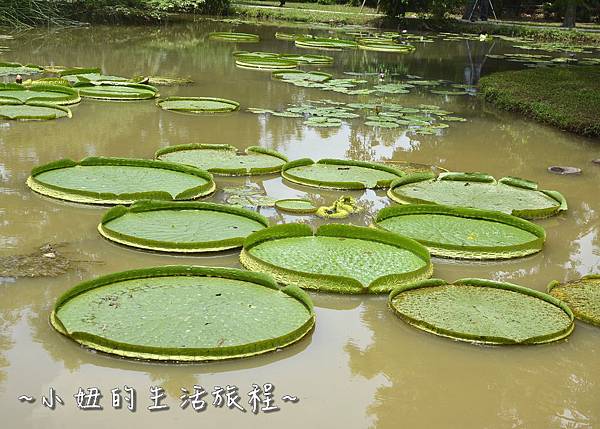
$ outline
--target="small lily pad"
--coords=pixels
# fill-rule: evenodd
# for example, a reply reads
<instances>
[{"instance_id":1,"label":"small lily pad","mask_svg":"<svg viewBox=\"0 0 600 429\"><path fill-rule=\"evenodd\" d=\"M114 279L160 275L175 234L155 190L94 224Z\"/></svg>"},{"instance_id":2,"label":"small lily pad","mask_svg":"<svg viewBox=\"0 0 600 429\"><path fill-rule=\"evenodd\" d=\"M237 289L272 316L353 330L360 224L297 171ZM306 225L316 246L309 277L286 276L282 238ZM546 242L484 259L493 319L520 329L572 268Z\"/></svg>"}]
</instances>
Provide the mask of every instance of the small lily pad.
<instances>
[{"instance_id":1,"label":"small lily pad","mask_svg":"<svg viewBox=\"0 0 600 429\"><path fill-rule=\"evenodd\" d=\"M302 291L293 287L280 289L274 281L267 276L236 269L193 266L164 266L111 274L82 283L69 290L57 300L50 318L52 326L60 333L88 348L129 358L168 361L203 361L245 357L276 350L294 343L309 333L314 326L315 318L310 298Z\"/></svg>"},{"instance_id":2,"label":"small lily pad","mask_svg":"<svg viewBox=\"0 0 600 429\"><path fill-rule=\"evenodd\" d=\"M439 279L431 279L399 287L390 294L388 304L392 311L407 323L419 329L441 336L473 343L498 345L515 344L541 344L561 340L570 335L574 328L573 313L564 303L549 295L535 290L512 284L479 279L462 279L451 284Z\"/></svg>"},{"instance_id":3,"label":"small lily pad","mask_svg":"<svg viewBox=\"0 0 600 429\"><path fill-rule=\"evenodd\" d=\"M292 213L299 214L311 214L316 212L317 208L310 200L304 199L284 199L275 201L275 207L279 210Z\"/></svg>"}]
</instances>

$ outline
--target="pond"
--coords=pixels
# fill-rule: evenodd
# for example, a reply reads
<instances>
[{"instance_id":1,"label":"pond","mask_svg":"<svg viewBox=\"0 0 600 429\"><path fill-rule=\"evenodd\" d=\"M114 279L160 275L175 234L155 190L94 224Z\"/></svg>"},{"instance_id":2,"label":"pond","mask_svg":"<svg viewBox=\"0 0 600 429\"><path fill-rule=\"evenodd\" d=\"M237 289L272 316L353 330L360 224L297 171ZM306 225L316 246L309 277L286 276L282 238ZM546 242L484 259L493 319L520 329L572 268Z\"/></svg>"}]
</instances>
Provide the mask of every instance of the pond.
<instances>
[{"instance_id":1,"label":"pond","mask_svg":"<svg viewBox=\"0 0 600 429\"><path fill-rule=\"evenodd\" d=\"M154 101L114 102L87 100L70 107L74 117L36 123L0 121L0 165L1 189L0 256L29 253L49 242L74 261L70 270L59 277L3 278L0 287L0 412L7 428L88 427L130 424L148 428L216 426L278 427L415 428L589 428L600 425L600 329L580 322L569 340L532 347L480 347L433 336L401 322L387 307L386 296L346 296L311 292L317 318L315 332L294 345L262 356L216 363L168 365L120 359L87 350L55 332L47 320L57 297L74 285L92 277L128 269L174 264L240 267L238 250L202 256L175 256L131 250L103 239L95 229L105 209L50 199L31 192L25 184L32 168L61 158L79 159L89 156L152 158L157 149L186 143L226 143L241 149L257 145L282 152L289 158L343 158L368 161L404 161L434 165L455 171L482 171L498 177L510 175L538 181L544 189L558 190L569 200L568 212L536 222L548 231L544 251L522 259L481 263L434 259L434 276L451 281L470 276L517 283L541 291L552 280L566 281L600 270L600 167L590 161L600 156L598 141L581 138L496 109L473 96L444 96L417 88L405 94L354 95L295 86L271 78L269 72L237 68L232 52L240 50L332 55L334 65L306 67L342 78L356 78L346 73L368 72L369 85L377 84L378 73L384 72L384 83L392 83L407 75L473 85L479 76L504 68L520 68L518 64L490 59L484 55L514 52L509 42L442 41L415 43L416 51L402 54L358 50L314 51L294 47L293 42L275 39L275 31L298 32L295 28L231 24L206 20L154 27L103 26L26 33L2 42L10 48L2 60L43 65L101 67L104 73L120 76L149 75L192 78L194 84L159 88L161 96L207 96L239 101L240 111L216 115L187 115L159 109ZM282 110L313 100L350 103L389 102L405 106L436 105L466 119L427 135L366 125L362 119L344 120L340 127L323 128L305 125L302 119L250 113L248 107ZM342 194L356 197L363 211L339 222L368 226L378 210L392 204L383 190L331 191L294 184L275 175L246 178L215 177L218 191L209 201L224 201L223 188L255 184L273 199L307 197L321 205L330 205ZM237 385L244 407L253 384L273 383L280 412L254 414L211 406L213 386ZM78 388L98 387L102 390L104 411L80 412L73 397ZM179 408L181 387L192 391L195 384L206 389L207 410L201 413ZM136 387L138 402L136 413L111 407L111 388ZM231 30L261 35L261 43L243 45L207 39L208 32ZM274 223L302 221L316 225L326 222L313 216L294 216L267 207L259 210ZM150 386L163 386L169 411L148 412ZM546 171L551 164L581 167L581 176L560 176ZM40 403L53 387L66 403L52 411ZM17 401L21 393L38 398L34 405ZM298 403L281 401L284 394L298 396Z\"/></svg>"}]
</instances>

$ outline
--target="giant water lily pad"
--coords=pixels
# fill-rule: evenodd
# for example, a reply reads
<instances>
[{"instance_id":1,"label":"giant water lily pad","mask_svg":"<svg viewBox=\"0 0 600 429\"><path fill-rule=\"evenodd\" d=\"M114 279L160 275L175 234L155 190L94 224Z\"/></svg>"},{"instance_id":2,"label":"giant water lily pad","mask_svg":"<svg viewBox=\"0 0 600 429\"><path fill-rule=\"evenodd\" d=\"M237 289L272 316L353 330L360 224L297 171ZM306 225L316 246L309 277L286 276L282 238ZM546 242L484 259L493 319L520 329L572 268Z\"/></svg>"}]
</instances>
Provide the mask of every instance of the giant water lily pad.
<instances>
[{"instance_id":1,"label":"giant water lily pad","mask_svg":"<svg viewBox=\"0 0 600 429\"><path fill-rule=\"evenodd\" d=\"M548 292L553 296L567 304L573 312L576 318L600 327L600 275L594 274L585 276L580 279L562 284L556 281L551 282L548 286Z\"/></svg>"},{"instance_id":2,"label":"giant water lily pad","mask_svg":"<svg viewBox=\"0 0 600 429\"><path fill-rule=\"evenodd\" d=\"M275 201L275 206L278 210L291 213L298 214L311 214L316 212L318 208L313 204L313 202L307 199L283 199Z\"/></svg>"},{"instance_id":3,"label":"giant water lily pad","mask_svg":"<svg viewBox=\"0 0 600 429\"><path fill-rule=\"evenodd\" d=\"M80 100L79 92L75 89L66 87L60 85L38 84L27 87L22 85L9 83L5 84L0 84L0 103L11 102L25 103L30 102L36 102L51 103L60 105L77 104Z\"/></svg>"},{"instance_id":4,"label":"giant water lily pad","mask_svg":"<svg viewBox=\"0 0 600 429\"><path fill-rule=\"evenodd\" d=\"M428 248L432 255L451 258L470 259L506 259L526 256L541 251L545 240L545 231L539 226L520 218L499 212L486 210L423 204L417 205L394 206L382 209L377 215L375 223L380 228L415 239Z\"/></svg>"},{"instance_id":5,"label":"giant water lily pad","mask_svg":"<svg viewBox=\"0 0 600 429\"><path fill-rule=\"evenodd\" d=\"M153 86L141 84L123 84L115 82L113 83L103 83L99 84L87 83L78 83L74 86L79 90L80 96L95 99L117 101L133 101L150 99L155 98L158 94L158 90Z\"/></svg>"},{"instance_id":6,"label":"giant water lily pad","mask_svg":"<svg viewBox=\"0 0 600 429\"><path fill-rule=\"evenodd\" d=\"M156 152L155 157L161 160L194 166L218 175L238 176L243 175L254 175L278 173L287 161L286 157L281 153L257 146L248 147L243 154L238 153L237 148L233 146L224 144L187 144L163 148Z\"/></svg>"},{"instance_id":7,"label":"giant water lily pad","mask_svg":"<svg viewBox=\"0 0 600 429\"><path fill-rule=\"evenodd\" d=\"M298 63L294 61L288 60L278 57L262 57L262 58L251 56L237 56L235 62L236 66L243 68L251 69L272 70L291 69L295 69Z\"/></svg>"},{"instance_id":8,"label":"giant water lily pad","mask_svg":"<svg viewBox=\"0 0 600 429\"><path fill-rule=\"evenodd\" d=\"M50 318L53 327L60 333L89 348L129 358L177 361L199 361L246 357L278 349L294 343L310 332L316 320L310 299L302 290L292 287L280 289L270 277L236 269L193 266L165 266L116 273L82 283L69 290L58 299Z\"/></svg>"},{"instance_id":9,"label":"giant water lily pad","mask_svg":"<svg viewBox=\"0 0 600 429\"><path fill-rule=\"evenodd\" d=\"M293 285L308 289L341 293L382 293L391 291L394 287L408 282L428 278L433 272L428 251L414 240L384 231L369 228L336 224L323 225L314 233L307 224L285 224L272 227L247 236L240 258L242 265L251 270L270 274L282 284Z\"/></svg>"},{"instance_id":10,"label":"giant water lily pad","mask_svg":"<svg viewBox=\"0 0 600 429\"><path fill-rule=\"evenodd\" d=\"M137 248L168 252L192 253L218 251L241 247L245 237L268 226L267 219L255 212L246 209L220 204L196 202L138 201L128 208L121 206L114 207L106 213L98 227L100 234L112 241Z\"/></svg>"},{"instance_id":11,"label":"giant water lily pad","mask_svg":"<svg viewBox=\"0 0 600 429\"><path fill-rule=\"evenodd\" d=\"M157 105L163 109L176 112L196 114L201 113L222 113L231 112L239 109L239 104L235 101L225 99L209 97L169 97L158 100Z\"/></svg>"},{"instance_id":12,"label":"giant water lily pad","mask_svg":"<svg viewBox=\"0 0 600 429\"><path fill-rule=\"evenodd\" d=\"M542 218L554 215L567 209L567 203L563 196L556 191L539 190L537 183L526 180L512 177L505 177L497 181L489 175L478 173L462 173L450 172L443 173L436 177L434 173L417 173L405 176L391 184L388 195L394 201L405 204L415 203L420 204L432 203L453 206L467 207L498 211L529 219Z\"/></svg>"},{"instance_id":13,"label":"giant water lily pad","mask_svg":"<svg viewBox=\"0 0 600 429\"><path fill-rule=\"evenodd\" d=\"M328 38L304 37L300 37L295 39L295 45L299 47L308 48L328 50L338 50L352 48L356 48L358 44L354 41L346 39Z\"/></svg>"},{"instance_id":14,"label":"giant water lily pad","mask_svg":"<svg viewBox=\"0 0 600 429\"><path fill-rule=\"evenodd\" d=\"M293 83L298 82L305 82L320 83L325 82L331 79L332 75L327 73L312 71L313 72L308 72L297 70L292 70L288 71L277 71L272 73L273 78Z\"/></svg>"},{"instance_id":15,"label":"giant water lily pad","mask_svg":"<svg viewBox=\"0 0 600 429\"><path fill-rule=\"evenodd\" d=\"M260 37L255 34L235 32L214 32L209 34L209 38L213 40L225 41L229 42L250 43L255 43L260 41Z\"/></svg>"},{"instance_id":16,"label":"giant water lily pad","mask_svg":"<svg viewBox=\"0 0 600 429\"><path fill-rule=\"evenodd\" d=\"M397 43L392 40L388 39L366 38L362 38L357 40L358 44L358 48L363 50L384 52L401 53L407 53L412 52L416 49L413 45L407 44L401 44Z\"/></svg>"},{"instance_id":17,"label":"giant water lily pad","mask_svg":"<svg viewBox=\"0 0 600 429\"><path fill-rule=\"evenodd\" d=\"M69 69L61 70L58 74L59 76L74 84L80 82L85 83L108 82L127 82L134 83L125 77L102 74L100 68L67 68Z\"/></svg>"},{"instance_id":18,"label":"giant water lily pad","mask_svg":"<svg viewBox=\"0 0 600 429\"><path fill-rule=\"evenodd\" d=\"M19 75L17 74L26 75L37 74L43 72L44 69L42 67L35 65L30 65L32 64L25 65L18 63L0 62L0 76Z\"/></svg>"},{"instance_id":19,"label":"giant water lily pad","mask_svg":"<svg viewBox=\"0 0 600 429\"><path fill-rule=\"evenodd\" d=\"M72 118L72 111L66 107L61 106L50 103L30 102L23 104L21 103L12 102L0 104L0 119L23 120L48 120L62 118Z\"/></svg>"},{"instance_id":20,"label":"giant water lily pad","mask_svg":"<svg viewBox=\"0 0 600 429\"><path fill-rule=\"evenodd\" d=\"M210 173L194 167L160 161L120 158L89 157L77 162L67 159L61 160L34 168L26 183L35 192L55 198L70 201L93 204L129 204L136 200L143 199L178 200L188 200L211 194L215 189L215 184Z\"/></svg>"},{"instance_id":21,"label":"giant water lily pad","mask_svg":"<svg viewBox=\"0 0 600 429\"><path fill-rule=\"evenodd\" d=\"M329 159L323 159L317 162L305 158L290 162L283 166L282 176L289 181L309 186L325 188L342 189L364 189L388 187L392 181L401 177L405 174L391 167L378 164L360 161Z\"/></svg>"},{"instance_id":22,"label":"giant water lily pad","mask_svg":"<svg viewBox=\"0 0 600 429\"><path fill-rule=\"evenodd\" d=\"M462 279L451 284L439 279L432 279L397 288L390 295L388 303L391 309L402 319L411 325L434 334L467 342L487 344L540 344L559 340L568 336L574 328L573 313L565 304L550 295L517 285L478 279Z\"/></svg>"}]
</instances>

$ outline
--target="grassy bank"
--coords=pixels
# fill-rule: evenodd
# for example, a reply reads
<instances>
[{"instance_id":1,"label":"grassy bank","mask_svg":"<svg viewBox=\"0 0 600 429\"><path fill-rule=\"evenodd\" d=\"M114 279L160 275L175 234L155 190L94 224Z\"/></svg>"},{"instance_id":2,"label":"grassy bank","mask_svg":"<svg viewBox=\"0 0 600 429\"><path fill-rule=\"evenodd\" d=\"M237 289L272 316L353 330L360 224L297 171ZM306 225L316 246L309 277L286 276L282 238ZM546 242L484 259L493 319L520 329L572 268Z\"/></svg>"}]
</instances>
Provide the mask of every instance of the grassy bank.
<instances>
[{"instance_id":1,"label":"grassy bank","mask_svg":"<svg viewBox=\"0 0 600 429\"><path fill-rule=\"evenodd\" d=\"M596 67L573 66L569 67L540 68L496 73L483 77L480 81L480 90L483 97L498 107L507 110L517 112L537 120L557 127L561 129L592 137L600 137L600 123L599 119L600 105L600 69Z\"/></svg>"}]
</instances>

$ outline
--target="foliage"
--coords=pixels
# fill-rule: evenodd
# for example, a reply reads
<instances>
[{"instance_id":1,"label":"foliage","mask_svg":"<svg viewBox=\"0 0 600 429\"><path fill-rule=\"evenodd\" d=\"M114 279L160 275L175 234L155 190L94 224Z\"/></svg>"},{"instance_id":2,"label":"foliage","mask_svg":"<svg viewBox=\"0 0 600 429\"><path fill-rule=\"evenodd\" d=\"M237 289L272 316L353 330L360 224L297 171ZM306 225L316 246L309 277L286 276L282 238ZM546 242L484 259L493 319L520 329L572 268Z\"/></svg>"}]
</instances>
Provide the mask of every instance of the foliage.
<instances>
[{"instance_id":1,"label":"foliage","mask_svg":"<svg viewBox=\"0 0 600 429\"><path fill-rule=\"evenodd\" d=\"M541 68L495 73L481 78L481 92L486 99L501 108L523 114L566 130L588 136L600 136L600 124L598 120L598 113L600 109L600 70L596 67L585 67L578 66L574 67Z\"/></svg>"}]
</instances>

